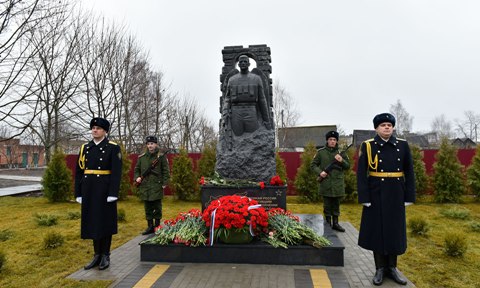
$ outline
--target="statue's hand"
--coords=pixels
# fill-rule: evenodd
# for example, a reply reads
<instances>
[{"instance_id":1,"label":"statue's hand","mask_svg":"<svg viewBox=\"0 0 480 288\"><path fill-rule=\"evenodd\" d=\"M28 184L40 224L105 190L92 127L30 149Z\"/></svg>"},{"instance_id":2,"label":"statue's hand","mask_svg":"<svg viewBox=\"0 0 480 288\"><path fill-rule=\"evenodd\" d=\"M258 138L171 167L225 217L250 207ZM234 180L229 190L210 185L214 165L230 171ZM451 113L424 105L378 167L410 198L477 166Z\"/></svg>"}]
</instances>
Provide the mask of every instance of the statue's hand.
<instances>
[{"instance_id":1,"label":"statue's hand","mask_svg":"<svg viewBox=\"0 0 480 288\"><path fill-rule=\"evenodd\" d=\"M263 122L263 123L267 130L271 130L272 128L270 124L270 122L266 121Z\"/></svg>"}]
</instances>

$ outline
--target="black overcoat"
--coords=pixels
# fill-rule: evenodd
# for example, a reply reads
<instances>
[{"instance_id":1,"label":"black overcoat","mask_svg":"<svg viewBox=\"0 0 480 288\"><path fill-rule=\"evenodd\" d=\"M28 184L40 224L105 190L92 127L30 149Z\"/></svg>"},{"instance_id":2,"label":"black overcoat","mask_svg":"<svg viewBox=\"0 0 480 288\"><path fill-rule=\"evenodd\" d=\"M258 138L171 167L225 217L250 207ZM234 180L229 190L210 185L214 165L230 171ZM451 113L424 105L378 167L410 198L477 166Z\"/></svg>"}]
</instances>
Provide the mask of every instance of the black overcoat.
<instances>
[{"instance_id":1,"label":"black overcoat","mask_svg":"<svg viewBox=\"0 0 480 288\"><path fill-rule=\"evenodd\" d=\"M80 152L76 167L75 182L75 197L82 197L81 212L81 239L100 239L117 233L117 206L116 201L112 202L107 202L107 196L118 197L119 192L122 166L120 147L115 143L105 139L97 145L92 141L83 145L83 155L86 157L84 162L80 161L82 152ZM106 170L111 172L108 175L86 174L84 170Z\"/></svg>"},{"instance_id":2,"label":"black overcoat","mask_svg":"<svg viewBox=\"0 0 480 288\"><path fill-rule=\"evenodd\" d=\"M364 248L382 254L402 255L406 250L407 246L406 228L405 202L415 202L415 182L413 168L413 161L408 143L404 140L392 136L387 142L377 136L362 143L358 159L357 172L358 203L371 203L370 207L363 207L358 244ZM369 172L404 172L404 177L372 177ZM367 142L371 144L371 158L367 153ZM375 161L376 156L378 161Z\"/></svg>"}]
</instances>

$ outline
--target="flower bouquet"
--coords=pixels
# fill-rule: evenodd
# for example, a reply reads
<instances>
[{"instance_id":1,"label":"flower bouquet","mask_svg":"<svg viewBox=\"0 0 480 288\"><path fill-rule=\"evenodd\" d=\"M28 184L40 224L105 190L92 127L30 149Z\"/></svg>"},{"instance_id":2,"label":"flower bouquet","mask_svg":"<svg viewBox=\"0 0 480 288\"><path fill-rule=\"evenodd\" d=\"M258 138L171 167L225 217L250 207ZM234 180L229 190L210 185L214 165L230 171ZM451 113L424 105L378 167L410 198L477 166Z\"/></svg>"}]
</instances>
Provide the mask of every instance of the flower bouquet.
<instances>
[{"instance_id":1,"label":"flower bouquet","mask_svg":"<svg viewBox=\"0 0 480 288\"><path fill-rule=\"evenodd\" d=\"M214 240L220 238L222 242L235 244L242 243L247 243L252 240L253 236L261 232L262 228L268 227L268 216L264 208L259 205L257 201L244 196L232 195L230 196L224 196L212 201L203 213L203 219L206 225L210 230L209 236L210 240L210 245L212 245Z\"/></svg>"},{"instance_id":2,"label":"flower bouquet","mask_svg":"<svg viewBox=\"0 0 480 288\"><path fill-rule=\"evenodd\" d=\"M223 178L215 171L214 175L210 177L207 177L201 176L199 180L199 184L203 186L204 185L208 185L226 187L238 187L251 186L255 186L259 185L259 183L253 181L241 179L229 179Z\"/></svg>"},{"instance_id":3,"label":"flower bouquet","mask_svg":"<svg viewBox=\"0 0 480 288\"><path fill-rule=\"evenodd\" d=\"M192 209L186 213L182 212L174 219L164 221L162 225L156 227L155 236L142 242L142 243L153 244L166 245L170 243L181 244L188 246L196 247L207 243L207 228L204 221L202 219L201 211L197 209Z\"/></svg>"},{"instance_id":4,"label":"flower bouquet","mask_svg":"<svg viewBox=\"0 0 480 288\"><path fill-rule=\"evenodd\" d=\"M291 212L278 208L273 208L268 211L268 234L262 237L262 241L266 242L275 247L279 247L288 248L289 245L298 245L303 243L308 244L317 248L325 247L331 245L330 241L324 237L319 235L311 228L302 223L300 223L298 217L291 214Z\"/></svg>"}]
</instances>

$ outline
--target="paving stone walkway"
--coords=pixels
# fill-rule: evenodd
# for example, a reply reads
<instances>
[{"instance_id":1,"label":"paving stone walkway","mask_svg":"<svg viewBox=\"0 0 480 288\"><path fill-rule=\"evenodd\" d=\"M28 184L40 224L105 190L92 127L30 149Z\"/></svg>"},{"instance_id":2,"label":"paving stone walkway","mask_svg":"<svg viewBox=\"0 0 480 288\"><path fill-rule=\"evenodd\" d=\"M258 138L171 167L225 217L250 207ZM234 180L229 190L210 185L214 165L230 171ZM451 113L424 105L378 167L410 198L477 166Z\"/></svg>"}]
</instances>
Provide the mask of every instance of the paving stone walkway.
<instances>
[{"instance_id":1,"label":"paving stone walkway","mask_svg":"<svg viewBox=\"0 0 480 288\"><path fill-rule=\"evenodd\" d=\"M86 270L81 269L68 276L69 278L86 281L91 280L113 280L111 287L119 288L136 287L202 288L216 287L229 288L277 288L281 287L290 288L302 288L325 287L341 288L376 287L370 282L375 270L372 253L357 246L358 232L348 221L340 224L345 228L346 232L337 234L345 247L344 256L344 267L316 266L264 265L222 263L217 264L141 262L139 244L146 236L138 236L120 247L112 251L111 260L112 264L107 270L101 271L96 269ZM396 287L415 287L409 280L407 286L401 286L386 278L382 286L387 288Z\"/></svg>"}]
</instances>

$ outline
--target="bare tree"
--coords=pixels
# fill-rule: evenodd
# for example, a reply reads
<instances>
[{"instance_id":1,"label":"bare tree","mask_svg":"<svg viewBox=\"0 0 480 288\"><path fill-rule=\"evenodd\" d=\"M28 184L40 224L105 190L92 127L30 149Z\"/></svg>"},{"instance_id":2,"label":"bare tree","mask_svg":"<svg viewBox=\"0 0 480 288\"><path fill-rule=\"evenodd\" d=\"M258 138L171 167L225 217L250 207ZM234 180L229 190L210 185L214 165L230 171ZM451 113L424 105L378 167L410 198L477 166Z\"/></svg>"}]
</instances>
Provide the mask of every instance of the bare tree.
<instances>
[{"instance_id":1,"label":"bare tree","mask_svg":"<svg viewBox=\"0 0 480 288\"><path fill-rule=\"evenodd\" d=\"M83 78L78 61L81 52L79 48L84 36L83 29L84 24L81 17L74 17L68 4L58 7L59 11L43 28L33 32L31 39L34 47L38 54L38 61L32 61L32 70L38 71L39 77L35 78L36 87L42 87L32 92L38 99L28 102L30 109L39 111L38 117L30 126L34 132L38 134L45 148L46 160L48 164L53 149L57 149L61 141L67 140L74 136L68 134L69 130L64 128L70 127L69 120L74 113L68 109L72 98L79 93Z\"/></svg>"},{"instance_id":2,"label":"bare tree","mask_svg":"<svg viewBox=\"0 0 480 288\"><path fill-rule=\"evenodd\" d=\"M274 111L275 115L274 120L276 132L276 145L278 148L278 129L280 128L291 127L296 126L298 121L300 118L300 114L297 110L295 101L285 87L281 85L280 81L278 79L274 81L273 93ZM286 133L283 133L284 137L287 137Z\"/></svg>"},{"instance_id":3,"label":"bare tree","mask_svg":"<svg viewBox=\"0 0 480 288\"><path fill-rule=\"evenodd\" d=\"M398 99L396 103L391 105L390 106L390 113L394 115L396 118L396 125L395 125L397 133L400 135L404 135L406 133L410 132L412 128L413 117L407 112L405 108L402 104L400 100Z\"/></svg>"},{"instance_id":4,"label":"bare tree","mask_svg":"<svg viewBox=\"0 0 480 288\"><path fill-rule=\"evenodd\" d=\"M478 136L477 131L480 125L480 114L477 114L473 111L465 111L464 114L465 118L462 120L457 120L455 121L456 125L456 131L457 131L459 135L461 135L466 138L470 138L476 142L478 141Z\"/></svg>"},{"instance_id":5,"label":"bare tree","mask_svg":"<svg viewBox=\"0 0 480 288\"><path fill-rule=\"evenodd\" d=\"M431 123L431 128L432 132L436 133L439 138L438 141L442 139L443 138L450 138L454 136L454 134L452 130L452 126L451 122L447 120L445 114L441 114L440 116L436 116Z\"/></svg>"},{"instance_id":6,"label":"bare tree","mask_svg":"<svg viewBox=\"0 0 480 288\"><path fill-rule=\"evenodd\" d=\"M59 10L58 7L63 5L56 1L22 0L8 0L4 1L0 1L0 121L4 121L16 127L15 132L10 137L16 137L22 133L36 117L36 112L25 115L21 107L23 102L33 96L34 82L37 76L37 71L30 69L29 64L37 55L36 49L32 48L32 44L30 35L36 30L41 30ZM16 121L19 114L14 111L24 114L21 121Z\"/></svg>"}]
</instances>

